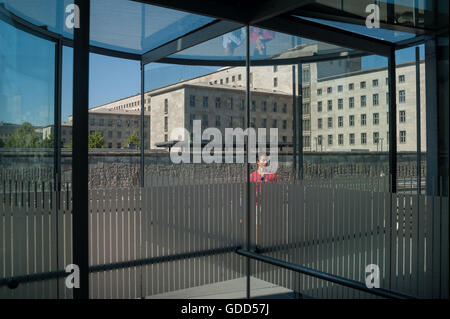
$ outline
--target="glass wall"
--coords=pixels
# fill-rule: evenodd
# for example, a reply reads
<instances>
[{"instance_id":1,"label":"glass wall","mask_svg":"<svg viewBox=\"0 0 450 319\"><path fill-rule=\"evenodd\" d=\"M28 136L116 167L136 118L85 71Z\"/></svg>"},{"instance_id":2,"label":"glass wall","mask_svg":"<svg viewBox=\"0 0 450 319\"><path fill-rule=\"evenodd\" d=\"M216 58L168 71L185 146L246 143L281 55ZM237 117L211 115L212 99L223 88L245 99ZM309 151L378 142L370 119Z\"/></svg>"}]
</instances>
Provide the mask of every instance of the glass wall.
<instances>
[{"instance_id":1,"label":"glass wall","mask_svg":"<svg viewBox=\"0 0 450 319\"><path fill-rule=\"evenodd\" d=\"M55 92L55 43L34 36L0 20L0 198L0 276L3 278L31 274L43 273L57 270L58 256L57 238L59 227L55 210L57 204L54 189L54 114ZM10 289L6 286L0 286L0 298L59 298L56 280L43 281L39 281L19 284L16 289Z\"/></svg>"}]
</instances>

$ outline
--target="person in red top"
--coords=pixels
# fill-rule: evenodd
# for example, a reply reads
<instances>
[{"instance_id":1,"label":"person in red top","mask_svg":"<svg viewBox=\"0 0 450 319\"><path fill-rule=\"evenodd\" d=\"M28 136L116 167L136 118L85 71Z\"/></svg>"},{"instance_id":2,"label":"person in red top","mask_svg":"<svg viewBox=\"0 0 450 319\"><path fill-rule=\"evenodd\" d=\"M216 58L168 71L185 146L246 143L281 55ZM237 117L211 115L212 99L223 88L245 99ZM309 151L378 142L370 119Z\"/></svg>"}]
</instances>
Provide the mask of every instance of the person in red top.
<instances>
[{"instance_id":1,"label":"person in red top","mask_svg":"<svg viewBox=\"0 0 450 319\"><path fill-rule=\"evenodd\" d=\"M258 167L254 172L250 174L250 182L260 183L267 182L278 182L278 178L276 174L267 172L267 168L268 162L266 155L262 155L257 158L256 163ZM262 191L261 190L261 184L258 184L256 188L255 205L256 203L256 218L255 222L256 224L255 231L256 239L255 243L258 244L258 217L261 212L261 199L260 199ZM258 206L258 202L260 203Z\"/></svg>"}]
</instances>

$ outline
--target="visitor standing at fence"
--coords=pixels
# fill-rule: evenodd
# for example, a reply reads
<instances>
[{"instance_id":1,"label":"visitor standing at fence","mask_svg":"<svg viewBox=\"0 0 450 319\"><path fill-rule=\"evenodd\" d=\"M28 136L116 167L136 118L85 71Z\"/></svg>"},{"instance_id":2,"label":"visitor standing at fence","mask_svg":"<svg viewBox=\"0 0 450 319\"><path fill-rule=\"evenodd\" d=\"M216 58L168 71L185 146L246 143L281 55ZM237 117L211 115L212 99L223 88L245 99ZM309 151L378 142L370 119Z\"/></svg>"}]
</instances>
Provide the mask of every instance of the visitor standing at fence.
<instances>
[{"instance_id":1,"label":"visitor standing at fence","mask_svg":"<svg viewBox=\"0 0 450 319\"><path fill-rule=\"evenodd\" d=\"M259 217L261 213L262 193L262 189L261 184L267 182L278 182L278 178L275 172L268 172L267 168L268 164L267 155L262 155L257 158L256 162L257 166L257 170L250 174L250 182L257 183L256 187L255 202L256 207L255 226L255 234L256 238L255 243L258 244L258 225Z\"/></svg>"}]
</instances>

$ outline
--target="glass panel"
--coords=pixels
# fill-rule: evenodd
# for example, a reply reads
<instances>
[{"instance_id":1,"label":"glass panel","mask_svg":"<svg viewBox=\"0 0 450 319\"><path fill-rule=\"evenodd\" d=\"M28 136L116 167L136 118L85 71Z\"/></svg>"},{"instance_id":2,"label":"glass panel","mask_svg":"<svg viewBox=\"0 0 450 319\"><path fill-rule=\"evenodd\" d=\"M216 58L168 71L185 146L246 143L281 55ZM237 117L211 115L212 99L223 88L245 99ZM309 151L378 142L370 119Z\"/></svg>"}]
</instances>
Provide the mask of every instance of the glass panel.
<instances>
[{"instance_id":1,"label":"glass panel","mask_svg":"<svg viewBox=\"0 0 450 319\"><path fill-rule=\"evenodd\" d=\"M168 274L156 271L155 275L174 280L174 286L171 293L168 286L158 286L156 281L149 281L147 295L151 298L186 298L195 294L204 298L212 298L220 293L221 298L245 298L246 280L243 259L230 250L239 243L244 242L245 209L244 186L245 174L243 162L237 163L236 157L231 152L231 163L225 163L223 148L227 129L242 128L245 108L245 69L241 67L193 66L152 63L145 66L145 87L146 111L150 118L150 145L145 152L145 182L144 192L153 198L151 221L147 230L153 236L148 246L151 250L149 257L157 257L179 253L191 254L205 250L211 253L210 257L188 258L181 262L186 267L179 268L178 262L161 264L162 267L176 267ZM215 51L206 50L202 54L215 58ZM216 249L231 249L224 254L217 254ZM210 41L222 45L221 38ZM201 52L195 46L191 52Z\"/></svg>"},{"instance_id":2,"label":"glass panel","mask_svg":"<svg viewBox=\"0 0 450 319\"><path fill-rule=\"evenodd\" d=\"M0 278L32 275L58 270L57 229L57 217L54 208L57 204L54 189L54 136L55 44L25 33L0 20L0 195L0 238L2 238L0 246ZM45 281L37 281L29 283L19 282L12 282L11 289L6 286L0 287L0 298L58 298L62 296L57 293L57 281L53 279Z\"/></svg>"}]
</instances>

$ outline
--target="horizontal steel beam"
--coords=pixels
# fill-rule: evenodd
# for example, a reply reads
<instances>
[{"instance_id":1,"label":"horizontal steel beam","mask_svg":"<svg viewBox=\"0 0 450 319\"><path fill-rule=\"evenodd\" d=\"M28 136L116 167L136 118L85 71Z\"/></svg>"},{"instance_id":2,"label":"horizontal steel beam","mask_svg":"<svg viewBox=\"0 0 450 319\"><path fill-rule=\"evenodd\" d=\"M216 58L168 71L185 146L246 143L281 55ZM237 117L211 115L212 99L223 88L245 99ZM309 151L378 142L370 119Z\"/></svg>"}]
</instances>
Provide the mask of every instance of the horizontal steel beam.
<instances>
[{"instance_id":1,"label":"horizontal steel beam","mask_svg":"<svg viewBox=\"0 0 450 319\"><path fill-rule=\"evenodd\" d=\"M216 20L202 27L180 37L158 47L147 52L142 55L142 61L143 65L157 61L163 58L207 41L242 27L241 24L233 22Z\"/></svg>"},{"instance_id":2,"label":"horizontal steel beam","mask_svg":"<svg viewBox=\"0 0 450 319\"><path fill-rule=\"evenodd\" d=\"M232 247L219 248L201 251L190 252L164 256L120 262L114 263L90 266L89 269L89 273L93 273L118 269L134 267L180 260L192 258L202 257L233 252L242 247L238 246L230 246ZM17 288L20 283L34 282L67 277L71 273L68 273L64 270L59 270L43 273L38 273L26 275L4 278L0 278L0 287L7 286L11 289Z\"/></svg>"},{"instance_id":3,"label":"horizontal steel beam","mask_svg":"<svg viewBox=\"0 0 450 319\"><path fill-rule=\"evenodd\" d=\"M351 288L359 290L372 294L387 298L400 299L415 299L414 297L403 294L380 288L369 288L364 284L350 279L337 276L302 266L266 256L256 253L241 249L236 250L237 254L280 267L293 271L304 274Z\"/></svg>"},{"instance_id":4,"label":"horizontal steel beam","mask_svg":"<svg viewBox=\"0 0 450 319\"><path fill-rule=\"evenodd\" d=\"M376 39L370 37L314 22L305 19L288 16L281 17L277 17L254 24L259 27L276 31L300 37L302 37L327 43L340 46L346 48L350 48L367 52L383 56L389 56L391 50L394 45L393 43L387 41Z\"/></svg>"}]
</instances>

